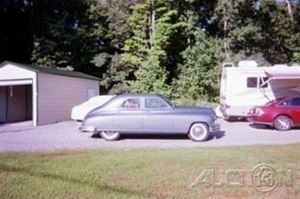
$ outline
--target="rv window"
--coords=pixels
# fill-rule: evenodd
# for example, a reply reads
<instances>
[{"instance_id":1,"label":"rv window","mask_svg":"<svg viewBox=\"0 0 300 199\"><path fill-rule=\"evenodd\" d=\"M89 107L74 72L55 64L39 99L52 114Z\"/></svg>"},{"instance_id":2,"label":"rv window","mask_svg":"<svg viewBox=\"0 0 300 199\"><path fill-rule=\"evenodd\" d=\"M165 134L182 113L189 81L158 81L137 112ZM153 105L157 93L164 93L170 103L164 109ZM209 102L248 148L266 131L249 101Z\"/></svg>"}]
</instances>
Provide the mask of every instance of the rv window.
<instances>
[{"instance_id":1,"label":"rv window","mask_svg":"<svg viewBox=\"0 0 300 199\"><path fill-rule=\"evenodd\" d=\"M256 88L257 86L257 77L248 77L247 80L247 87L250 88Z\"/></svg>"},{"instance_id":2,"label":"rv window","mask_svg":"<svg viewBox=\"0 0 300 199\"><path fill-rule=\"evenodd\" d=\"M300 97L296 97L297 98L293 98L291 101L291 105L296 106L300 106Z\"/></svg>"},{"instance_id":3,"label":"rv window","mask_svg":"<svg viewBox=\"0 0 300 199\"><path fill-rule=\"evenodd\" d=\"M259 84L260 86L261 84L262 86L259 87L263 88L267 88L268 87L268 83L267 83L263 85L262 85L262 84L267 81L268 81L269 78L267 77L263 77L262 79L260 78Z\"/></svg>"}]
</instances>

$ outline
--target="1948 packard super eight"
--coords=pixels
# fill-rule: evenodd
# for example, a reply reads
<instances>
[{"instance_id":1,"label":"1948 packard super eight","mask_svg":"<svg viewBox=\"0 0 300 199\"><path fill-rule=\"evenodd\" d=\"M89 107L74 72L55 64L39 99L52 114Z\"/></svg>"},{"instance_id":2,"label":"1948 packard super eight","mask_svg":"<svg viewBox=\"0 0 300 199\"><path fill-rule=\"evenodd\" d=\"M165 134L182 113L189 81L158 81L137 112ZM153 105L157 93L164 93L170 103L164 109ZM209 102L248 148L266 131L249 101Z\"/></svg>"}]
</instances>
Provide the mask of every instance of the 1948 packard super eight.
<instances>
[{"instance_id":1,"label":"1948 packard super eight","mask_svg":"<svg viewBox=\"0 0 300 199\"><path fill-rule=\"evenodd\" d=\"M117 140L121 134L132 133L136 133L140 134L144 133L153 134L186 134L192 141L203 141L207 140L211 132L218 130L219 126L216 122L216 114L212 108L200 107L186 107L174 106L167 100L163 96L154 94L122 94L114 97L103 105L93 110L87 114L82 123L81 130L85 132L99 132L102 138L109 141Z\"/></svg>"}]
</instances>

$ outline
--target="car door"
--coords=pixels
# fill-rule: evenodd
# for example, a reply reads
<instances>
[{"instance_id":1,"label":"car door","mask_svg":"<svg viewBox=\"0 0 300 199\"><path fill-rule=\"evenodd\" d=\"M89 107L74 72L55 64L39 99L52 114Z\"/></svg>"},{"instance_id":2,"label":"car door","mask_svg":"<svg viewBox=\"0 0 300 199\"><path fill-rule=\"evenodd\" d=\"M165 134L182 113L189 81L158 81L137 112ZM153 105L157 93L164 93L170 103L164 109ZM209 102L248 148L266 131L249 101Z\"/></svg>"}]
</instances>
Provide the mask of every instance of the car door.
<instances>
[{"instance_id":1,"label":"car door","mask_svg":"<svg viewBox=\"0 0 300 199\"><path fill-rule=\"evenodd\" d=\"M174 115L172 115L172 108L166 101L159 97L154 97L150 96L152 97L146 97L145 100L145 109L146 111L143 119L144 123L144 130L145 132L154 133L173 133L174 129L173 120Z\"/></svg>"},{"instance_id":2,"label":"car door","mask_svg":"<svg viewBox=\"0 0 300 199\"><path fill-rule=\"evenodd\" d=\"M144 110L142 104L143 103L142 98L138 97L130 97L124 99L121 104L116 115L114 116L113 121L114 128L119 130L121 132L129 132L133 133L136 132L140 132L143 128L143 118Z\"/></svg>"},{"instance_id":3,"label":"car door","mask_svg":"<svg viewBox=\"0 0 300 199\"><path fill-rule=\"evenodd\" d=\"M292 119L295 125L300 125L300 97L296 97L291 99L292 113Z\"/></svg>"}]
</instances>

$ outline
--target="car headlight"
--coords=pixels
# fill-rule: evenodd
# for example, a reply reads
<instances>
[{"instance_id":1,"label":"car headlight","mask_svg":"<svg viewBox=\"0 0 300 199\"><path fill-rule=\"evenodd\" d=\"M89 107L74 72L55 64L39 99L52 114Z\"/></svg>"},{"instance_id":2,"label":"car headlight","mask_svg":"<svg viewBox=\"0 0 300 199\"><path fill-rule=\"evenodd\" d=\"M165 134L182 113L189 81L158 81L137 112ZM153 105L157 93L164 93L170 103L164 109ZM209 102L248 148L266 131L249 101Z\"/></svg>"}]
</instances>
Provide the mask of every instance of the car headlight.
<instances>
[{"instance_id":1,"label":"car headlight","mask_svg":"<svg viewBox=\"0 0 300 199\"><path fill-rule=\"evenodd\" d=\"M259 116L264 114L264 113L263 109L259 108L256 108L255 113L256 115L260 115Z\"/></svg>"}]
</instances>

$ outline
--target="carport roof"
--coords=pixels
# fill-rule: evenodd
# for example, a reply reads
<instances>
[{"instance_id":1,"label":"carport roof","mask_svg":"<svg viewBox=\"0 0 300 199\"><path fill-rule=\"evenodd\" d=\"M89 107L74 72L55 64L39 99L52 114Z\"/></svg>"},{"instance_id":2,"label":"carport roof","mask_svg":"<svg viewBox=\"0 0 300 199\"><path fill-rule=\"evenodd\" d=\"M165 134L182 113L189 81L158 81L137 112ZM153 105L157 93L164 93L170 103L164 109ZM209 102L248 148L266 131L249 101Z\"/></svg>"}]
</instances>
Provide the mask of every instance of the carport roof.
<instances>
[{"instance_id":1,"label":"carport roof","mask_svg":"<svg viewBox=\"0 0 300 199\"><path fill-rule=\"evenodd\" d=\"M51 74L64 76L75 77L79 78L95 80L99 80L99 78L83 73L79 72L65 70L61 70L56 68L53 68L38 66L26 64L23 64L9 61L5 61L1 63L0 64L0 68L4 66L9 64L12 65L25 69L35 72L40 73L46 73Z\"/></svg>"}]
</instances>

